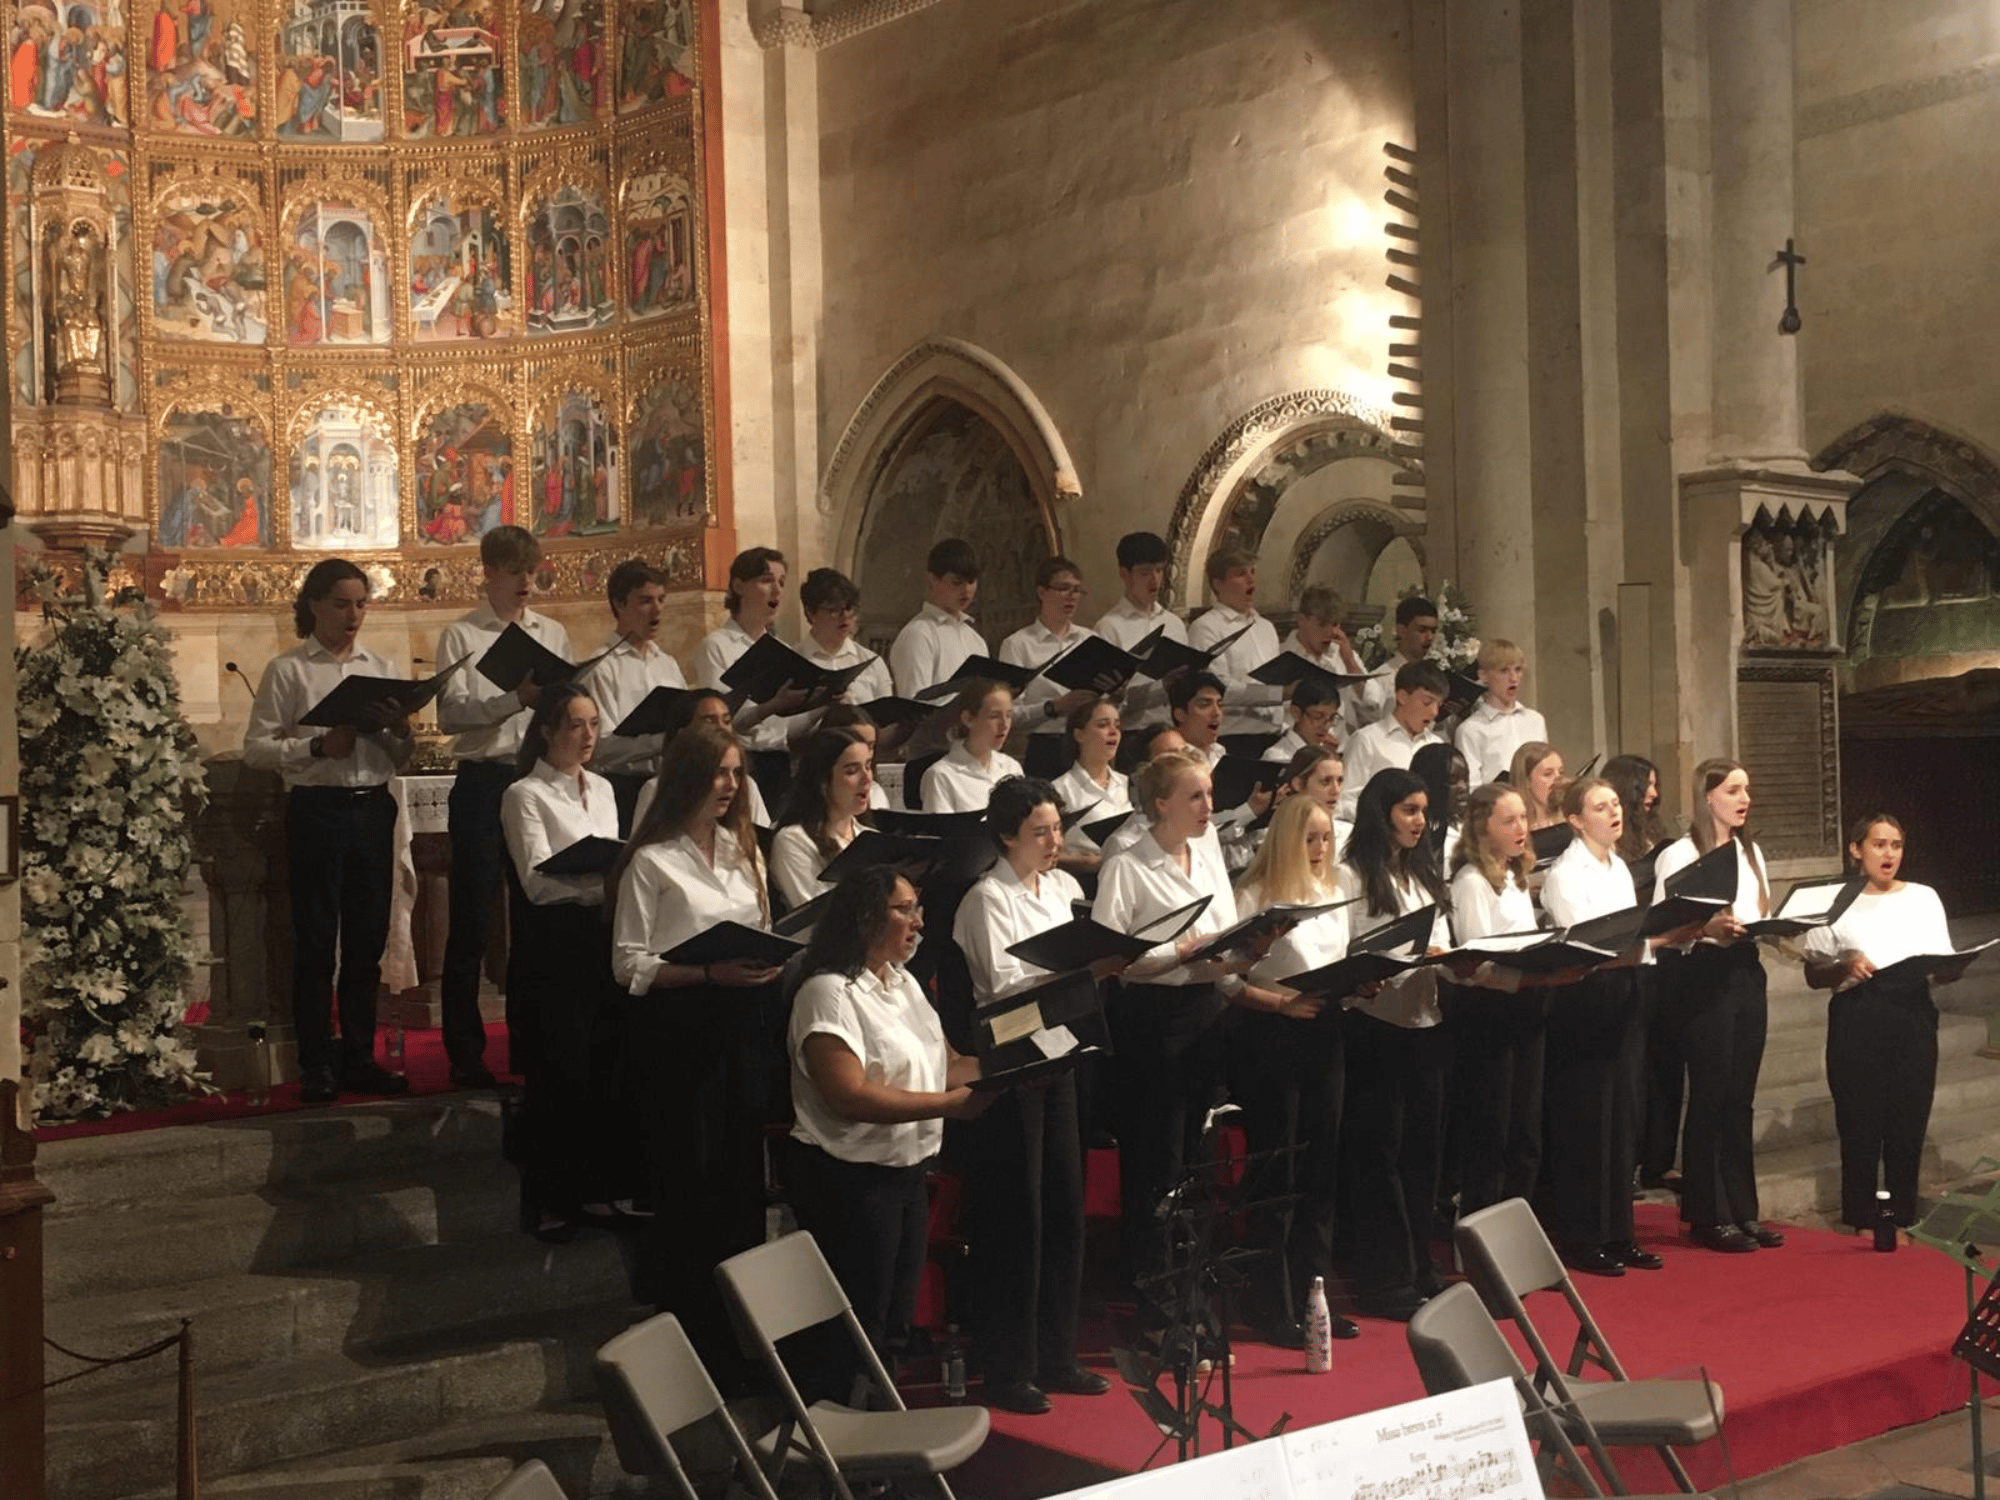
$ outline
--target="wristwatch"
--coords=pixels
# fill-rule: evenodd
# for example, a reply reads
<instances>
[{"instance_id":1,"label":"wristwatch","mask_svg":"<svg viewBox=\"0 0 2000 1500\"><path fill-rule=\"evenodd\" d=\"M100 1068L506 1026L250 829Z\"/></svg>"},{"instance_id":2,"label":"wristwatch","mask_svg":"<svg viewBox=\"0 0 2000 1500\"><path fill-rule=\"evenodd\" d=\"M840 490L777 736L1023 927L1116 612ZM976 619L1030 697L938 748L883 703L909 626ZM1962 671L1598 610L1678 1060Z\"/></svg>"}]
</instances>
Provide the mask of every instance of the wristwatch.
<instances>
[{"instance_id":1,"label":"wristwatch","mask_svg":"<svg viewBox=\"0 0 2000 1500\"><path fill-rule=\"evenodd\" d=\"M315 735L309 742L309 752L312 758L324 758L324 735Z\"/></svg>"}]
</instances>

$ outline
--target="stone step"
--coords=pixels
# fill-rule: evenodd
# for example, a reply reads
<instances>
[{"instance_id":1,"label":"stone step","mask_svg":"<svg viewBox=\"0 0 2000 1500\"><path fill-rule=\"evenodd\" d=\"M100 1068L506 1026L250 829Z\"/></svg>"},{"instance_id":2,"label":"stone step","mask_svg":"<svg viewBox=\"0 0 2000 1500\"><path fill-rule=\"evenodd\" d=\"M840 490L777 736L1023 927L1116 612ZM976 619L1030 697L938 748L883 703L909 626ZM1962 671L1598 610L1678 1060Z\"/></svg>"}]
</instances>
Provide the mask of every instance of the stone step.
<instances>
[{"instance_id":1,"label":"stone step","mask_svg":"<svg viewBox=\"0 0 2000 1500\"><path fill-rule=\"evenodd\" d=\"M200 1468L205 1480L427 1433L470 1416L526 1413L562 1391L565 1357L549 1340L514 1340L489 1347L391 1363L370 1363L361 1356L334 1355L246 1368L197 1378ZM49 1401L47 1491L66 1500L112 1500L170 1483L175 1468L176 1384L171 1370L163 1378L87 1395L63 1395L86 1383L61 1388Z\"/></svg>"},{"instance_id":2,"label":"stone step","mask_svg":"<svg viewBox=\"0 0 2000 1500\"><path fill-rule=\"evenodd\" d=\"M1822 1071L1813 1080L1771 1087L1767 1075L1757 1094L1754 1129L1760 1156L1767 1151L1825 1143L1831 1160L1838 1160L1833 1105ZM2000 1122L2000 1061L1969 1054L1941 1056L1932 1113L1938 1117L1985 1110L1993 1121Z\"/></svg>"},{"instance_id":3,"label":"stone step","mask_svg":"<svg viewBox=\"0 0 2000 1500\"><path fill-rule=\"evenodd\" d=\"M1823 1090L1825 1085L1824 1061L1825 1041L1824 1027L1812 1029L1769 1033L1759 1077L1759 1100L1769 1090L1805 1083L1817 1083ZM1986 1033L1984 1023L1974 1018L1941 1016L1938 1034L1940 1061L1975 1056L1984 1044Z\"/></svg>"},{"instance_id":4,"label":"stone step","mask_svg":"<svg viewBox=\"0 0 2000 1500\"><path fill-rule=\"evenodd\" d=\"M317 1357L371 1345L383 1339L476 1326L501 1307L518 1316L590 1304L623 1302L631 1288L626 1244L607 1234L585 1234L566 1246L545 1246L518 1232L447 1245L422 1245L364 1257L319 1272L240 1273L54 1301L46 1309L47 1335L62 1345L99 1357L143 1346L176 1331L182 1318L192 1320L198 1365L205 1374L267 1362ZM109 1367L89 1380L92 1390L153 1378L160 1368L149 1362ZM47 1368L52 1379L82 1366L52 1351Z\"/></svg>"},{"instance_id":5,"label":"stone step","mask_svg":"<svg viewBox=\"0 0 2000 1500\"><path fill-rule=\"evenodd\" d=\"M432 1181L415 1180L413 1173L372 1181L331 1182L221 1198L173 1199L52 1217L45 1223L46 1265L45 1296L51 1303L72 1297L153 1287L172 1287L215 1276L338 1264L350 1258L413 1246L481 1240L514 1228L520 1191L514 1171L496 1158L466 1163Z\"/></svg>"},{"instance_id":6,"label":"stone step","mask_svg":"<svg viewBox=\"0 0 2000 1500\"><path fill-rule=\"evenodd\" d=\"M57 1196L46 1217L51 1220L123 1204L224 1197L248 1192L295 1189L374 1176L415 1175L423 1163L455 1158L500 1155L500 1106L493 1094L452 1094L405 1100L363 1102L207 1125L192 1125L42 1143L37 1156L37 1175Z\"/></svg>"},{"instance_id":7,"label":"stone step","mask_svg":"<svg viewBox=\"0 0 2000 1500\"><path fill-rule=\"evenodd\" d=\"M1757 1168L1761 1208L1767 1218L1780 1221L1802 1220L1839 1210L1839 1164L1837 1143L1827 1140L1758 1153ZM1920 1182L1928 1194L1966 1175L1981 1157L2000 1156L2000 1113L1990 1104L1952 1112L1934 1111L1928 1133Z\"/></svg>"}]
</instances>

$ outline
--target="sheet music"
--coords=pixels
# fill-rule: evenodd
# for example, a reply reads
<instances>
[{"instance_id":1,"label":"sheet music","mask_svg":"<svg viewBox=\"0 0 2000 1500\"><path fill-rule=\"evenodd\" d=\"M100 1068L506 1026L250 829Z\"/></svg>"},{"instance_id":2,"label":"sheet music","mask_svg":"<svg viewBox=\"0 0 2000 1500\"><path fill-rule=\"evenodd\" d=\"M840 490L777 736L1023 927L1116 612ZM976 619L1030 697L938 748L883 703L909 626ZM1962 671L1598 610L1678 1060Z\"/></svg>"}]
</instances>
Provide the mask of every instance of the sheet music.
<instances>
[{"instance_id":1,"label":"sheet music","mask_svg":"<svg viewBox=\"0 0 2000 1500\"><path fill-rule=\"evenodd\" d=\"M1510 1381L1497 1381L1282 1436L1293 1500L1544 1500L1515 1392Z\"/></svg>"},{"instance_id":2,"label":"sheet music","mask_svg":"<svg viewBox=\"0 0 2000 1500\"><path fill-rule=\"evenodd\" d=\"M1254 1442L1072 1492L1063 1500L1150 1500L1287 1500L1291 1493L1284 1450L1278 1441Z\"/></svg>"}]
</instances>

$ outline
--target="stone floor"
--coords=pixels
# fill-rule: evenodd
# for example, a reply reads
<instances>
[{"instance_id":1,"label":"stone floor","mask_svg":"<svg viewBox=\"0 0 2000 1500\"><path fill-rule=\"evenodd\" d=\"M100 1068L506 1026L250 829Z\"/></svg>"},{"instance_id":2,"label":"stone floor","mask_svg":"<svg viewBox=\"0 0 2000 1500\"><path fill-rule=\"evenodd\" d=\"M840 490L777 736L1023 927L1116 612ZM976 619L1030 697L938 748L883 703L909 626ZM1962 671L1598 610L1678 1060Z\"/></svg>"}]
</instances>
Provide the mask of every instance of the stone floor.
<instances>
[{"instance_id":1,"label":"stone floor","mask_svg":"<svg viewBox=\"0 0 2000 1500\"><path fill-rule=\"evenodd\" d=\"M1820 1454L1744 1482L1737 1493L1739 1500L1932 1500L1936 1497L1970 1500L1975 1496L1969 1411L1962 1410L1930 1422L1893 1431L1843 1449ZM1985 1494L2000 1500L2000 1396L1990 1394L1983 1407L1986 1471Z\"/></svg>"}]
</instances>

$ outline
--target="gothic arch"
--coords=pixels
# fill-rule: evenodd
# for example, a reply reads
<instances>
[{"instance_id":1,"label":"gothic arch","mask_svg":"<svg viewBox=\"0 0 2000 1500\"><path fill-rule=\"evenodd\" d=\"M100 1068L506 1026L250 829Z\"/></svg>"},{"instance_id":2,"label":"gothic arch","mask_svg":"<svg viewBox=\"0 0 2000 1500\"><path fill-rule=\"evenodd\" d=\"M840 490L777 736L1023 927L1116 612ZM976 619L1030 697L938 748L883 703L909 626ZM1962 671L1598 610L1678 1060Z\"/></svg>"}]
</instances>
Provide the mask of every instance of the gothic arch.
<instances>
[{"instance_id":1,"label":"gothic arch","mask_svg":"<svg viewBox=\"0 0 2000 1500\"><path fill-rule=\"evenodd\" d=\"M1310 582L1332 582L1349 604L1360 603L1366 578L1355 581L1339 577L1316 580L1312 575L1324 549L1343 532L1354 532L1371 559L1377 557L1396 538L1407 540L1421 562L1427 558L1421 521L1388 505L1364 499L1340 501L1315 516L1301 531L1291 551L1285 579L1286 599L1296 600Z\"/></svg>"}]
</instances>

